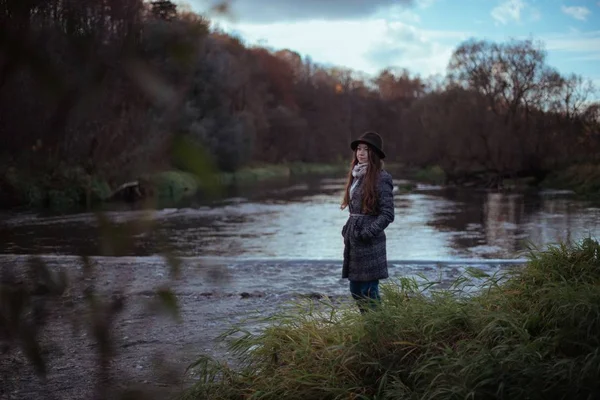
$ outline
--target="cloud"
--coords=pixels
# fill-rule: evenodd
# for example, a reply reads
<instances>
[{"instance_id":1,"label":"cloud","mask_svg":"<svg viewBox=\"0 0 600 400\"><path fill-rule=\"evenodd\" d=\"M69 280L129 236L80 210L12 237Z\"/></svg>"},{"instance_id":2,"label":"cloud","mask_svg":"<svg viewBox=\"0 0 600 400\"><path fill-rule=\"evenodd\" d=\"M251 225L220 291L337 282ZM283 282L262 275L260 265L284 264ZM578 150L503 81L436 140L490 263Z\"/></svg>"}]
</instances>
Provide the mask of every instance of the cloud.
<instances>
[{"instance_id":1,"label":"cloud","mask_svg":"<svg viewBox=\"0 0 600 400\"><path fill-rule=\"evenodd\" d=\"M586 21L587 17L591 12L588 8L581 6L561 6L561 9L563 13L572 17L579 20Z\"/></svg>"},{"instance_id":2,"label":"cloud","mask_svg":"<svg viewBox=\"0 0 600 400\"><path fill-rule=\"evenodd\" d=\"M551 64L558 63L563 64L563 71L568 72L574 72L581 76L595 80L599 79L598 71L595 66L600 58L600 31L591 31L587 32L573 32L562 34L545 35L542 39L550 55L555 60ZM600 96L595 100L600 101Z\"/></svg>"},{"instance_id":3,"label":"cloud","mask_svg":"<svg viewBox=\"0 0 600 400\"><path fill-rule=\"evenodd\" d=\"M491 14L492 18L501 24L506 24L512 21L520 21L521 15L521 11L525 8L526 4L523 0L507 0L492 9Z\"/></svg>"},{"instance_id":4,"label":"cloud","mask_svg":"<svg viewBox=\"0 0 600 400\"><path fill-rule=\"evenodd\" d=\"M265 23L320 19L337 20L359 19L367 17L382 9L393 6L402 6L407 7L415 5L422 5L426 6L431 4L436 0L305 0L229 0L230 10L233 18L245 22ZM223 0L188 0L194 9L207 9Z\"/></svg>"},{"instance_id":5,"label":"cloud","mask_svg":"<svg viewBox=\"0 0 600 400\"><path fill-rule=\"evenodd\" d=\"M531 10L531 15L530 17L531 21L537 21L541 20L542 16L542 15L539 9L537 8L532 7Z\"/></svg>"},{"instance_id":6,"label":"cloud","mask_svg":"<svg viewBox=\"0 0 600 400\"><path fill-rule=\"evenodd\" d=\"M413 11L413 10L401 5L397 5L382 9L372 15L372 18L379 18L384 19L390 21L399 21L412 24L419 24L421 21L421 19L417 12ZM428 7L431 5L422 5L419 7ZM420 0L422 4L426 4L422 2L425 0Z\"/></svg>"},{"instance_id":7,"label":"cloud","mask_svg":"<svg viewBox=\"0 0 600 400\"><path fill-rule=\"evenodd\" d=\"M579 56L571 58L571 60L576 61L600 61L600 53L595 53L597 54L590 54L582 56Z\"/></svg>"},{"instance_id":8,"label":"cloud","mask_svg":"<svg viewBox=\"0 0 600 400\"><path fill-rule=\"evenodd\" d=\"M546 46L546 49L552 51L561 51L575 53L580 53L588 57L596 57L600 56L600 31L579 32L575 31L565 34L545 35L542 39Z\"/></svg>"},{"instance_id":9,"label":"cloud","mask_svg":"<svg viewBox=\"0 0 600 400\"><path fill-rule=\"evenodd\" d=\"M389 67L396 67L405 68L413 73L417 73L422 76L426 76L438 74L444 74L451 55L454 50L455 46L443 43L433 40L424 32L420 32L409 27L398 28L390 41L376 43L367 50L364 54L365 59L368 60L371 72L380 71L384 68Z\"/></svg>"},{"instance_id":10,"label":"cloud","mask_svg":"<svg viewBox=\"0 0 600 400\"><path fill-rule=\"evenodd\" d=\"M297 52L304 56L310 56L313 61L319 64L342 66L369 74L376 74L384 68L395 66L408 68L412 72L423 76L439 73L444 73L451 53L459 42L469 37L472 33L456 31L426 30L404 21L395 20L391 21L381 17L372 17L364 20L330 21L315 20L265 24L243 23L236 24L232 27L250 44L260 43L265 46L275 49L286 48Z\"/></svg>"},{"instance_id":11,"label":"cloud","mask_svg":"<svg viewBox=\"0 0 600 400\"><path fill-rule=\"evenodd\" d=\"M438 0L417 0L417 5L421 8L428 8L435 4ZM600 5L600 1L598 4Z\"/></svg>"},{"instance_id":12,"label":"cloud","mask_svg":"<svg viewBox=\"0 0 600 400\"><path fill-rule=\"evenodd\" d=\"M386 26L379 20L364 20L334 21L312 20L311 21L281 22L265 24L251 23L243 23L235 24L234 28L249 43L261 43L265 46L275 49L281 49L286 48L298 52L303 55L309 55L316 63L344 66L367 72L369 65L361 54L374 43L374 39L384 34ZM227 32L228 28L224 23L224 28Z\"/></svg>"}]
</instances>

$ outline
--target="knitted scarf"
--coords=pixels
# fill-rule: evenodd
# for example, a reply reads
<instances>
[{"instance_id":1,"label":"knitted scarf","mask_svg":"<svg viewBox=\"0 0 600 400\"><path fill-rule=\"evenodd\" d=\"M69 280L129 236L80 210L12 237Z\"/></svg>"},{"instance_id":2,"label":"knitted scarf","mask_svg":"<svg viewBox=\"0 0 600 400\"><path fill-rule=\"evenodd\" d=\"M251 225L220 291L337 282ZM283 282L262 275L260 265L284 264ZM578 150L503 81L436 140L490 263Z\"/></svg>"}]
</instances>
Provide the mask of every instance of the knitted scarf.
<instances>
[{"instance_id":1,"label":"knitted scarf","mask_svg":"<svg viewBox=\"0 0 600 400\"><path fill-rule=\"evenodd\" d=\"M368 163L359 163L354 166L354 167L352 171L352 175L354 178L350 190L350 197L351 197L354 190L357 187L359 180L358 178L362 177L366 174L368 166Z\"/></svg>"}]
</instances>

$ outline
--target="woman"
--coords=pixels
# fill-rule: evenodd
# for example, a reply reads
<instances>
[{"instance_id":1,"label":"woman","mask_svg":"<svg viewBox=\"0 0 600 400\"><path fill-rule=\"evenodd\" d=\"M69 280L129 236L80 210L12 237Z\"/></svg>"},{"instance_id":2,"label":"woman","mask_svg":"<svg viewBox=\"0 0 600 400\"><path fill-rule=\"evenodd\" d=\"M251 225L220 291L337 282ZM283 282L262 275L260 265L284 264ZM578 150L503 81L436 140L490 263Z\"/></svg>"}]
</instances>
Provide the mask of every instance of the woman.
<instances>
[{"instance_id":1,"label":"woman","mask_svg":"<svg viewBox=\"0 0 600 400\"><path fill-rule=\"evenodd\" d=\"M350 280L350 292L357 303L361 312L365 312L365 300L373 308L379 301L379 280L388 278L385 228L394 220L393 183L391 175L383 169L384 154L381 136L374 132L367 132L350 144L354 155L349 173L341 208L349 207L350 216L341 231L344 241L344 257L342 277Z\"/></svg>"}]
</instances>

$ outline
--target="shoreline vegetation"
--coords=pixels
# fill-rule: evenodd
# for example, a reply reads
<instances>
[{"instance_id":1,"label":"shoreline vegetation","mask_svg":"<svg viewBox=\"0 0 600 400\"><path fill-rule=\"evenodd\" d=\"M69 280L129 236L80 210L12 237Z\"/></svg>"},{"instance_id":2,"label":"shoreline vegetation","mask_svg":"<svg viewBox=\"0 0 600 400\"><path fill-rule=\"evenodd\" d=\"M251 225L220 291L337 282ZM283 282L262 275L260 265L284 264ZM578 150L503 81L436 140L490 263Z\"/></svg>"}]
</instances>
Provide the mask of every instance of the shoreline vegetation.
<instances>
[{"instance_id":1,"label":"shoreline vegetation","mask_svg":"<svg viewBox=\"0 0 600 400\"><path fill-rule=\"evenodd\" d=\"M111 202L127 202L132 203L148 200L176 202L196 195L207 185L217 189L233 185L249 185L255 182L289 178L293 176L314 175L343 175L347 168L347 164L303 163L287 163L285 164L268 164L245 167L233 172L218 172L210 171L202 177L188 170L178 169L170 169L150 175L144 175L134 180L112 187L105 181L85 174L84 170L74 169L56 178L38 179L20 175L14 170L9 170L0 182L0 204L23 209L44 209L65 210L83 208L87 205L92 207Z\"/></svg>"},{"instance_id":2,"label":"shoreline vegetation","mask_svg":"<svg viewBox=\"0 0 600 400\"><path fill-rule=\"evenodd\" d=\"M81 169L67 170L59 177L36 179L21 175L14 170L8 170L0 182L0 204L5 208L28 209L48 209L56 211L69 211L74 209L97 208L106 203L117 202L134 203L153 199L155 205L166 202L170 204L196 196L205 184L200 177L189 171L173 169L163 171L112 187L106 181L88 175ZM481 188L504 191L532 189L572 190L576 196L595 200L600 197L600 165L590 164L576 165L548 174L541 180L531 176L498 179L498 177L484 172L471 174L471 180L466 179L459 182L452 181L443 169L437 166L422 168L407 167L397 163L391 163L385 167L396 171L399 179L407 179L411 182L399 185L400 190L404 192L414 189L417 182L444 186L455 186ZM285 164L267 164L244 167L235 172L211 172L211 184L219 188L235 185L249 185L255 182L284 179L294 176L317 175L325 175L343 178L347 169L347 163L287 163Z\"/></svg>"},{"instance_id":3,"label":"shoreline vegetation","mask_svg":"<svg viewBox=\"0 0 600 400\"><path fill-rule=\"evenodd\" d=\"M225 333L222 337L240 363L234 367L202 355L189 369L197 382L182 395L183 400L206 399L223 400L248 398L273 399L465 399L590 399L600 391L600 382L597 378L600 367L600 291L600 244L591 238L576 244L552 246L545 250L532 251L526 264L496 276L489 276L473 269L448 288L437 288L436 283L404 278L383 285L382 304L378 310L361 316L353 305L345 307L325 299L297 303L291 309L262 320L264 328L257 332L248 332L242 324Z\"/></svg>"}]
</instances>

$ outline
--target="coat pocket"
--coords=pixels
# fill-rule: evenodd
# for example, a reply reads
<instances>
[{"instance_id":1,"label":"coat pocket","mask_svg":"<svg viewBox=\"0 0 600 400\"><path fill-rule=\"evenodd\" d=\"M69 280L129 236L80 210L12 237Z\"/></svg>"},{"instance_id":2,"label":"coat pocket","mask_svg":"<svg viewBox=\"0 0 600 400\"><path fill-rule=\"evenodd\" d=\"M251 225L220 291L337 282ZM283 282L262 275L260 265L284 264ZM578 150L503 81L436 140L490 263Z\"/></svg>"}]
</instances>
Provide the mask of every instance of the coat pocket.
<instances>
[{"instance_id":1,"label":"coat pocket","mask_svg":"<svg viewBox=\"0 0 600 400\"><path fill-rule=\"evenodd\" d=\"M358 218L354 220L350 234L352 238L352 242L356 244L357 245L365 245L364 241L361 236L362 231L363 227L363 220L362 218Z\"/></svg>"},{"instance_id":2,"label":"coat pocket","mask_svg":"<svg viewBox=\"0 0 600 400\"><path fill-rule=\"evenodd\" d=\"M373 237L367 234L366 228L369 226L373 219L369 217L365 217L357 220L354 225L351 234L354 242L359 245L366 246L372 245L375 238L379 236Z\"/></svg>"},{"instance_id":3,"label":"coat pocket","mask_svg":"<svg viewBox=\"0 0 600 400\"><path fill-rule=\"evenodd\" d=\"M348 222L346 222L342 228L342 229L341 233L344 238L346 235L346 233L348 229Z\"/></svg>"}]
</instances>

